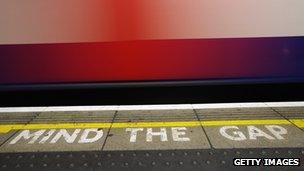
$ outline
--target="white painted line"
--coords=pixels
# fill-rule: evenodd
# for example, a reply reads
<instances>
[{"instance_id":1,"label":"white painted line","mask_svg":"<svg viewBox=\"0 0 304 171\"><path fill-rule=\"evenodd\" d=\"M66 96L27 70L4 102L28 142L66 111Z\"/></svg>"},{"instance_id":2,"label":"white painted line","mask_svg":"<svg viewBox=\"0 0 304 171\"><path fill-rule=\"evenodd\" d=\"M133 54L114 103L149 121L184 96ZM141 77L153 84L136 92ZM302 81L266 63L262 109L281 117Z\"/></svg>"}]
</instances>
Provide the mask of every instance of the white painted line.
<instances>
[{"instance_id":1,"label":"white painted line","mask_svg":"<svg viewBox=\"0 0 304 171\"><path fill-rule=\"evenodd\" d=\"M208 109L225 108L241 108L258 107L269 107L266 104L262 103L215 103L213 104L194 104L192 105L193 109Z\"/></svg>"},{"instance_id":2,"label":"white painted line","mask_svg":"<svg viewBox=\"0 0 304 171\"><path fill-rule=\"evenodd\" d=\"M265 103L267 106L268 107L304 107L304 102L269 102Z\"/></svg>"},{"instance_id":3,"label":"white painted line","mask_svg":"<svg viewBox=\"0 0 304 171\"><path fill-rule=\"evenodd\" d=\"M56 111L97 111L128 110L166 110L199 109L205 109L228 108L246 108L269 107L300 107L300 106L304 107L304 102L269 102L265 103L261 102L255 103L223 103L201 104L177 104L155 105L120 105L106 106L74 106L52 107L8 107L0 108L0 113L21 112L44 112L49 111L47 112Z\"/></svg>"},{"instance_id":4,"label":"white painted line","mask_svg":"<svg viewBox=\"0 0 304 171\"><path fill-rule=\"evenodd\" d=\"M0 112L5 113L3 112L7 113L20 112L42 112L46 110L48 108L46 107L7 107L5 108L0 108Z\"/></svg>"},{"instance_id":5,"label":"white painted line","mask_svg":"<svg viewBox=\"0 0 304 171\"><path fill-rule=\"evenodd\" d=\"M174 110L189 109L193 109L193 108L191 104L180 104L176 105L125 105L119 106L119 109L117 110Z\"/></svg>"},{"instance_id":6,"label":"white painted line","mask_svg":"<svg viewBox=\"0 0 304 171\"><path fill-rule=\"evenodd\" d=\"M44 111L52 112L59 111L103 111L114 110L118 110L118 107L120 106L63 106L61 107L46 107L48 108ZM1 108L0 110L1 112Z\"/></svg>"}]
</instances>

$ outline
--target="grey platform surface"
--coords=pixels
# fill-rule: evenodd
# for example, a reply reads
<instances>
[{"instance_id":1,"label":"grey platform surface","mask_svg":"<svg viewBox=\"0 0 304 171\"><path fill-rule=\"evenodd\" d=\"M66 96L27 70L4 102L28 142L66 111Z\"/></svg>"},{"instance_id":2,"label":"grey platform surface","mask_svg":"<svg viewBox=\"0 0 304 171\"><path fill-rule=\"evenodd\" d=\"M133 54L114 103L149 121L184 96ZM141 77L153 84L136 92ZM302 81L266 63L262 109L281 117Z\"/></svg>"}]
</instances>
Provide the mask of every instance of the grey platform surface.
<instances>
[{"instance_id":1,"label":"grey platform surface","mask_svg":"<svg viewBox=\"0 0 304 171\"><path fill-rule=\"evenodd\" d=\"M33 112L22 112L0 113L0 126L6 125L23 124L27 125L36 124L67 124L74 123L78 124L85 123L99 124L106 123L110 124L109 128L89 127L58 128L24 129L10 130L9 132L0 134L0 170L249 170L304 170L304 134L303 125L291 122L296 119L302 124L304 118L304 107L249 107L247 108L221 108L199 109L150 110L73 111ZM253 167L233 166L233 158L299 158L302 166L273 166L269 167L263 166ZM199 122L220 121L215 125L186 125L190 122L201 123ZM148 123L144 126L128 126L133 123ZM114 127L114 124L125 124L121 127ZM243 123L232 124L228 122L239 121ZM267 123L258 122L266 119Z\"/></svg>"}]
</instances>

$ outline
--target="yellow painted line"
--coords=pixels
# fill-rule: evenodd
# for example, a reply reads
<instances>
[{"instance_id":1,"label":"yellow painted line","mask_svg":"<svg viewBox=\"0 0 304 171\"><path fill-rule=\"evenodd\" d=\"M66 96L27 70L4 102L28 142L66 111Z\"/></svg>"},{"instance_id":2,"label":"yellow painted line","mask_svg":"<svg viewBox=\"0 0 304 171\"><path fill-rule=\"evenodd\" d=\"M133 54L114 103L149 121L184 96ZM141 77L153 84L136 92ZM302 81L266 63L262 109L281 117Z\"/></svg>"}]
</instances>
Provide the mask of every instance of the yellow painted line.
<instances>
[{"instance_id":1,"label":"yellow painted line","mask_svg":"<svg viewBox=\"0 0 304 171\"><path fill-rule=\"evenodd\" d=\"M291 124L288 120L282 119L268 119L266 120L232 120L214 121L201 121L201 124L204 126L213 126L236 125L263 125L280 124Z\"/></svg>"},{"instance_id":2,"label":"yellow painted line","mask_svg":"<svg viewBox=\"0 0 304 171\"><path fill-rule=\"evenodd\" d=\"M181 126L186 127L190 127L201 126L200 122L198 121L183 121L179 122L142 122L118 123L113 123L112 128L125 128L142 127L177 127Z\"/></svg>"},{"instance_id":3,"label":"yellow painted line","mask_svg":"<svg viewBox=\"0 0 304 171\"><path fill-rule=\"evenodd\" d=\"M21 130L30 129L28 130L35 129L71 129L80 128L78 129L87 128L110 128L111 124L112 123L49 123L45 124L18 124L4 125L0 125L0 133L6 133L12 130Z\"/></svg>"},{"instance_id":4,"label":"yellow painted line","mask_svg":"<svg viewBox=\"0 0 304 171\"><path fill-rule=\"evenodd\" d=\"M290 121L298 127L303 128L304 128L304 119L291 119Z\"/></svg>"},{"instance_id":5,"label":"yellow painted line","mask_svg":"<svg viewBox=\"0 0 304 171\"><path fill-rule=\"evenodd\" d=\"M23 129L58 129L63 128L67 129L82 128L110 128L111 124L112 123L57 123L53 124L31 124L25 125L25 128Z\"/></svg>"},{"instance_id":6,"label":"yellow painted line","mask_svg":"<svg viewBox=\"0 0 304 171\"><path fill-rule=\"evenodd\" d=\"M294 119L290 121L283 119L260 119L256 120L224 120L202 121L180 121L174 122L170 121L162 122L136 122L110 123L57 123L35 124L16 124L0 125L0 133L6 133L12 130L38 129L73 129L80 128L78 129L89 128L110 128L112 124L112 128L123 128L146 127L184 127L207 126L215 126L238 125L263 125L280 124L278 125L284 124L288 125L292 122L299 127L304 128L304 119Z\"/></svg>"},{"instance_id":7,"label":"yellow painted line","mask_svg":"<svg viewBox=\"0 0 304 171\"><path fill-rule=\"evenodd\" d=\"M194 121L174 122L142 122L118 123L114 123L111 128L121 128L140 127L176 127L181 126L186 127L205 126L215 126L234 125L260 125L269 124L267 125L274 124L291 124L288 120L282 119L276 119L272 120L231 120L211 121Z\"/></svg>"}]
</instances>

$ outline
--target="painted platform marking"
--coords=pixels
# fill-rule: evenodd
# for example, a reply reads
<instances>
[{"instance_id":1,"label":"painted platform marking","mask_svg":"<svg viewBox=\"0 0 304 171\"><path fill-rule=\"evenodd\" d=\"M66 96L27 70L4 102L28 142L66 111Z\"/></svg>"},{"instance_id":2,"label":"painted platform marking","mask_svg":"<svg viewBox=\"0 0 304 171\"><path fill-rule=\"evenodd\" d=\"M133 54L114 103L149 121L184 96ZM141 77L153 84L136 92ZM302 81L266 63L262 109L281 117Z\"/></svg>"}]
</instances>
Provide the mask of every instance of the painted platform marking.
<instances>
[{"instance_id":1,"label":"painted platform marking","mask_svg":"<svg viewBox=\"0 0 304 171\"><path fill-rule=\"evenodd\" d=\"M5 132L15 130L21 130L0 147L0 152L12 152L16 150L21 152L34 151L39 151L98 150L102 149L104 143L104 150L144 150L148 149L152 150L157 149L197 149L210 148L210 144L205 134L209 137L210 141L214 148L247 148L270 147L304 147L304 143L303 139L304 135L303 131L295 127L294 124L298 126L303 126L304 119L294 119L290 121L283 119L259 119L249 120L221 120L199 121L177 121L155 122L136 122L114 123L68 123L46 124L22 124L0 125L0 131ZM104 132L111 127L111 128L106 144L105 141L105 136ZM205 129L206 133L202 130L201 126Z\"/></svg>"},{"instance_id":2,"label":"painted platform marking","mask_svg":"<svg viewBox=\"0 0 304 171\"><path fill-rule=\"evenodd\" d=\"M250 125L246 127L248 131L245 133L241 131L239 131L239 127L235 126L224 126L219 129L220 134L226 138L236 141L243 141L248 139L251 140L256 140L261 137L268 138L266 139L272 140L276 140L274 139L281 140L285 139L283 136L283 135L288 133L286 129L284 127L276 125L265 125L265 128L273 135L268 134L262 130L254 126ZM231 133L227 133L229 129Z\"/></svg>"},{"instance_id":3,"label":"painted platform marking","mask_svg":"<svg viewBox=\"0 0 304 171\"><path fill-rule=\"evenodd\" d=\"M304 128L304 119L293 119L289 121L284 119L252 119L254 120L248 119L250 120L222 120L216 121L218 120L202 121L177 121L155 122L136 122L110 123L69 123L35 124L4 124L0 125L0 133L7 133L13 130L21 130L54 129L75 129L98 128L142 128L165 127L183 127L212 126L247 125L291 125L292 123L301 128Z\"/></svg>"},{"instance_id":4,"label":"painted platform marking","mask_svg":"<svg viewBox=\"0 0 304 171\"><path fill-rule=\"evenodd\" d=\"M141 132L146 131L146 142L151 142L153 141L153 137L160 137L160 141L168 141L168 133L167 128L160 128L159 127L160 131L154 131L153 128L145 128L147 129L141 128L126 128L126 132L130 132L130 141L131 143L135 143L136 142L138 133ZM181 142L190 141L190 139L189 137L185 137L186 135L187 128L185 127L171 127L172 140L176 142Z\"/></svg>"},{"instance_id":5,"label":"painted platform marking","mask_svg":"<svg viewBox=\"0 0 304 171\"><path fill-rule=\"evenodd\" d=\"M84 129L83 132L81 129L75 129L73 133L69 134L67 130L65 129L56 130L52 129L48 131L44 129L42 130L35 131L25 130L21 131L18 135L13 138L9 143L11 145L18 143L18 141L23 140L28 140L28 144L40 143L38 144L50 143L52 144L57 143L60 138L64 138L65 142L70 144L75 142L76 138L79 136L81 137L77 143L92 143L97 141L102 138L104 134L103 130L99 130L96 128L92 128L94 129ZM88 138L90 134L95 136ZM83 134L81 134L81 130Z\"/></svg>"},{"instance_id":6,"label":"painted platform marking","mask_svg":"<svg viewBox=\"0 0 304 171\"><path fill-rule=\"evenodd\" d=\"M124 150L157 150L180 149L206 149L211 147L206 136L201 126L191 127L187 127L183 126L179 127L174 126L172 127L150 127L128 128L121 128L111 129L109 133L112 136L107 137L106 143L103 149L107 151Z\"/></svg>"},{"instance_id":7,"label":"painted platform marking","mask_svg":"<svg viewBox=\"0 0 304 171\"><path fill-rule=\"evenodd\" d=\"M32 129L20 130L3 144L0 148L0 152L40 152L45 151L43 152L50 151L90 151L101 150L106 138L106 133L110 130L107 128L100 128L70 129L72 128L66 129L54 129Z\"/></svg>"},{"instance_id":8,"label":"painted platform marking","mask_svg":"<svg viewBox=\"0 0 304 171\"><path fill-rule=\"evenodd\" d=\"M242 125L228 125L222 126L213 126L205 127L206 133L210 141L214 148L274 148L293 147L300 148L304 147L304 132L292 124L264 124L258 125L254 124Z\"/></svg>"}]
</instances>

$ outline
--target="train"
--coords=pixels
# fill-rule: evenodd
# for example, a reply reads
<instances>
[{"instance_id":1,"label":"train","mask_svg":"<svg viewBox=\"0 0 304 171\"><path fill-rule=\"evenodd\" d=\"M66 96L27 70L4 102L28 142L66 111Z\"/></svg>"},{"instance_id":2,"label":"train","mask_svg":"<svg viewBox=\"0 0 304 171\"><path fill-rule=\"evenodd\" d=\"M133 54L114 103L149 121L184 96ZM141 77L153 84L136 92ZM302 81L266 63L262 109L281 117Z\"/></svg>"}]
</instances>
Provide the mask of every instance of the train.
<instances>
[{"instance_id":1,"label":"train","mask_svg":"<svg viewBox=\"0 0 304 171\"><path fill-rule=\"evenodd\" d=\"M42 4L33 1L21 3L7 2L1 2L0 31L0 90L50 89L55 88L69 89L75 87L95 88L102 87L160 86L169 85L173 86L246 84L269 83L302 83L304 79L304 34L303 11L301 7L302 1L297 0L293 3L281 2L274 5L270 2L261 2L252 4L251 2L214 2L200 1L196 2L174 1L157 1L153 2L143 1L96 1L88 2L79 0L73 2L74 6L67 5L72 1L61 2L57 1L47 1Z\"/></svg>"}]
</instances>

